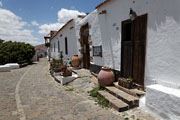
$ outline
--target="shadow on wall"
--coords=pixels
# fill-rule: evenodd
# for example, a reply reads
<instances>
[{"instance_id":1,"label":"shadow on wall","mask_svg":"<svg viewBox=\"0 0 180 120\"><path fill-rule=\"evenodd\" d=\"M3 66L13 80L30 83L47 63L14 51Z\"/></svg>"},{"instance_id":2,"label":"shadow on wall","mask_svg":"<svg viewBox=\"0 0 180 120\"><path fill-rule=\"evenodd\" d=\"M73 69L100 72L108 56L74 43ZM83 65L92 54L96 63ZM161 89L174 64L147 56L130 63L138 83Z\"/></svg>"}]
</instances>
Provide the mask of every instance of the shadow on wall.
<instances>
[{"instance_id":1,"label":"shadow on wall","mask_svg":"<svg viewBox=\"0 0 180 120\"><path fill-rule=\"evenodd\" d=\"M138 4L134 4L136 5L140 5L135 7L139 8L138 9L138 11L136 12L140 13L141 9L144 4L144 2L145 2L146 6L147 5L145 9L147 9L147 10L149 14L147 15L151 17L148 18L149 22L148 20L150 26L148 27L152 28L152 29L157 31L157 25L160 25L166 22L167 17L169 17L173 19L178 23L180 23L180 0L152 0L150 1L154 1L150 3L148 2L149 0L145 0L147 1L137 1L138 2L142 2Z\"/></svg>"}]
</instances>

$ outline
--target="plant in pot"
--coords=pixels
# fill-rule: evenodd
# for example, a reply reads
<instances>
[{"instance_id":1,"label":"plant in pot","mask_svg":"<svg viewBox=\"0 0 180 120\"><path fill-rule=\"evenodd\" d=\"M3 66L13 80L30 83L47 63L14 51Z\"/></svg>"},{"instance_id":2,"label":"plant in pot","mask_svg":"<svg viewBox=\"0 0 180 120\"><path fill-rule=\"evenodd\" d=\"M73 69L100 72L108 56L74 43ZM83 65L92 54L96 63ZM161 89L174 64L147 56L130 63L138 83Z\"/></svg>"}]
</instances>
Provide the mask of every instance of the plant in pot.
<instances>
[{"instance_id":1,"label":"plant in pot","mask_svg":"<svg viewBox=\"0 0 180 120\"><path fill-rule=\"evenodd\" d=\"M63 65L63 56L64 58L62 50L59 54L59 59L57 60L54 59L52 63L52 67L54 72L61 72L61 68Z\"/></svg>"},{"instance_id":2,"label":"plant in pot","mask_svg":"<svg viewBox=\"0 0 180 120\"><path fill-rule=\"evenodd\" d=\"M118 84L123 87L130 89L134 88L133 87L133 78L131 77L126 78L120 77L118 80Z\"/></svg>"},{"instance_id":3,"label":"plant in pot","mask_svg":"<svg viewBox=\"0 0 180 120\"><path fill-rule=\"evenodd\" d=\"M67 70L63 72L63 77L73 76L72 75L72 70L67 69Z\"/></svg>"}]
</instances>

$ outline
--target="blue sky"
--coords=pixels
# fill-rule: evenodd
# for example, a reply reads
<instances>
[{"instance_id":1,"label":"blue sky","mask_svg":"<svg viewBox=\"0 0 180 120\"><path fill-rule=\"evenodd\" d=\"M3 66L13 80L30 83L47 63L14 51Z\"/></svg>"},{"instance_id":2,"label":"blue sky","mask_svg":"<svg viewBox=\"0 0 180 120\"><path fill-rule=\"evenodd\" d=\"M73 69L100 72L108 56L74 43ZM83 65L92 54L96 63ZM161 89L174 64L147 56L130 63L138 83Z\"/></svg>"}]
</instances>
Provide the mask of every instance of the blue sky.
<instances>
[{"instance_id":1,"label":"blue sky","mask_svg":"<svg viewBox=\"0 0 180 120\"><path fill-rule=\"evenodd\" d=\"M88 13L93 11L97 5L104 1L105 0L0 0L0 39L18 41L28 42L34 45L39 44L44 42L43 36L51 29L58 29L69 19L76 14L81 14Z\"/></svg>"}]
</instances>

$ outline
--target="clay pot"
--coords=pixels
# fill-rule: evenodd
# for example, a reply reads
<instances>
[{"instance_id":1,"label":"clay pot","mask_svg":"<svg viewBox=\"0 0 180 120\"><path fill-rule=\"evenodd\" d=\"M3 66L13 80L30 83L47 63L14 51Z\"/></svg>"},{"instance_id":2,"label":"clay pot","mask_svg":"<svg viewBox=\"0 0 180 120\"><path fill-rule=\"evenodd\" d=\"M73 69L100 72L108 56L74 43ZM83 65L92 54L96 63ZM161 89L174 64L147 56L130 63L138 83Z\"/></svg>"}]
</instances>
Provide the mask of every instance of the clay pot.
<instances>
[{"instance_id":1,"label":"clay pot","mask_svg":"<svg viewBox=\"0 0 180 120\"><path fill-rule=\"evenodd\" d=\"M68 69L64 72L63 73L63 77L73 76L72 75L72 70L68 70Z\"/></svg>"},{"instance_id":2,"label":"clay pot","mask_svg":"<svg viewBox=\"0 0 180 120\"><path fill-rule=\"evenodd\" d=\"M115 76L112 70L110 69L112 68L103 67L102 68L98 75L98 81L100 86L107 86L112 85L115 79Z\"/></svg>"},{"instance_id":3,"label":"clay pot","mask_svg":"<svg viewBox=\"0 0 180 120\"><path fill-rule=\"evenodd\" d=\"M61 72L65 72L67 70L67 66L66 65L62 65L60 68Z\"/></svg>"},{"instance_id":4,"label":"clay pot","mask_svg":"<svg viewBox=\"0 0 180 120\"><path fill-rule=\"evenodd\" d=\"M79 66L81 63L81 58L77 55L76 55L72 56L72 58L71 63L73 67L79 67Z\"/></svg>"}]
</instances>

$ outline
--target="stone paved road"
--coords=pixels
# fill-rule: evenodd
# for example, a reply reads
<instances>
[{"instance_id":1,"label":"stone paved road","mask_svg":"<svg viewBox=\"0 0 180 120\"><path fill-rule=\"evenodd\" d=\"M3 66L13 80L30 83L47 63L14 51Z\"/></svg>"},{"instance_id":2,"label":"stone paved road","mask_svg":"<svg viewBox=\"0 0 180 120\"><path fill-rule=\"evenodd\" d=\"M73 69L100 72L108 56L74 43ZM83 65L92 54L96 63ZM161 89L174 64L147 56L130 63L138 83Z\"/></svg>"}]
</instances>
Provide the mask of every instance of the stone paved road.
<instances>
[{"instance_id":1,"label":"stone paved road","mask_svg":"<svg viewBox=\"0 0 180 120\"><path fill-rule=\"evenodd\" d=\"M13 70L10 72L0 72L0 120L16 120L18 119L17 110L15 95L15 92L16 86L18 82L22 76L25 72L30 66L27 67L15 70Z\"/></svg>"},{"instance_id":2,"label":"stone paved road","mask_svg":"<svg viewBox=\"0 0 180 120\"><path fill-rule=\"evenodd\" d=\"M68 91L67 89L62 86L60 86L49 76L48 67L48 63L45 59L41 59L41 61L37 64L32 65L24 68L14 70L8 73L0 73L0 120L19 120L17 119L25 120L23 119L32 120L118 120L125 119L107 110L101 108L94 104L94 102L80 95L79 95L72 91Z\"/></svg>"}]
</instances>

